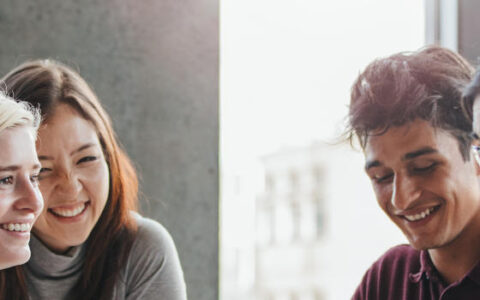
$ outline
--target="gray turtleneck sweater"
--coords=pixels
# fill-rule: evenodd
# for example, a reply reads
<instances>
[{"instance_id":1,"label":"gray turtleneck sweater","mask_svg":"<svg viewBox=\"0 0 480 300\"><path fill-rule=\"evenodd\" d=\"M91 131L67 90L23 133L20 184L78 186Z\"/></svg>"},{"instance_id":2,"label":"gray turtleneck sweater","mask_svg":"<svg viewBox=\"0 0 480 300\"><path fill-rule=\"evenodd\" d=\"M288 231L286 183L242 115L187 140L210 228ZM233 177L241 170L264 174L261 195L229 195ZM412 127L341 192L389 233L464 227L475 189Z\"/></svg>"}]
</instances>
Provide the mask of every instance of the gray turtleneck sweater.
<instances>
[{"instance_id":1,"label":"gray turtleneck sweater","mask_svg":"<svg viewBox=\"0 0 480 300\"><path fill-rule=\"evenodd\" d=\"M138 225L138 232L126 264L121 271L120 278L115 286L113 299L125 299L132 300L136 299L157 300L161 299L170 300L186 300L186 289L183 274L173 240L164 227L155 221L134 214ZM52 300L59 299L66 299L69 292L79 277L85 257L85 249L84 245L73 247L65 254L60 255L52 252L32 234L30 244L32 255L30 260L25 266L28 288L31 300L44 299Z\"/></svg>"}]
</instances>

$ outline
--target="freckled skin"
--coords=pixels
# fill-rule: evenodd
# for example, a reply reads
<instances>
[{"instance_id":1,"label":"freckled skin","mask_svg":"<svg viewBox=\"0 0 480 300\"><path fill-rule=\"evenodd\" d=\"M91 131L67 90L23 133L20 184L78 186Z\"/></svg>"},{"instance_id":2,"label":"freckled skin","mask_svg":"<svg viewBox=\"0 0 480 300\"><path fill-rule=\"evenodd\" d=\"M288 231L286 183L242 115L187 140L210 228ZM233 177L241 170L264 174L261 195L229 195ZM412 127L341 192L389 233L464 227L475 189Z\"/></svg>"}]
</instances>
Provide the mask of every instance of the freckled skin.
<instances>
[{"instance_id":1,"label":"freckled skin","mask_svg":"<svg viewBox=\"0 0 480 300\"><path fill-rule=\"evenodd\" d=\"M98 220L107 202L109 191L109 171L97 134L93 125L82 117L73 109L64 103L56 108L52 117L40 128L37 146L38 155L42 164L42 171L40 177L40 188L45 200L45 207L34 227L34 233L52 250L61 253L73 246L79 245L85 242ZM81 202L89 204L77 222L64 222L52 213L52 209L76 207Z\"/></svg>"}]
</instances>

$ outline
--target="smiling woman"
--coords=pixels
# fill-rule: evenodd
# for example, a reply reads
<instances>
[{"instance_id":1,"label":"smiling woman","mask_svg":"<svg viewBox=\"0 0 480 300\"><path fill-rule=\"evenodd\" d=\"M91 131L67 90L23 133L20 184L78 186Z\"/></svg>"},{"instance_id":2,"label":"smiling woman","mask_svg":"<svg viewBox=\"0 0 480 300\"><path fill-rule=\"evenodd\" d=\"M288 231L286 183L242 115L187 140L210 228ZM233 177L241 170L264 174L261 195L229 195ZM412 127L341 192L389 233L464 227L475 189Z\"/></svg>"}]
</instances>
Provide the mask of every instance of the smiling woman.
<instances>
[{"instance_id":1,"label":"smiling woman","mask_svg":"<svg viewBox=\"0 0 480 300\"><path fill-rule=\"evenodd\" d=\"M39 139L37 143L38 157L42 164L39 177L41 191L45 200L45 207L33 229L34 234L31 242L32 258L15 277L7 278L9 286L14 287L14 293L8 299L158 299L159 294L166 299L181 300L186 299L186 290L181 267L173 241L168 233L159 223L136 214L138 181L133 168L128 158L118 145L109 119L92 90L78 74L69 68L55 61L45 60L25 63L7 74L4 79L8 92L35 106L39 106L44 120L39 130Z\"/></svg>"},{"instance_id":2,"label":"smiling woman","mask_svg":"<svg viewBox=\"0 0 480 300\"><path fill-rule=\"evenodd\" d=\"M39 218L34 229L35 235L44 243L58 253L64 253L73 245L79 245L86 241L105 207L109 191L109 175L108 166L102 151L94 126L77 114L73 108L66 104L60 104L46 126L41 127L39 131L38 153L42 166L40 177L42 194L48 201L47 210Z\"/></svg>"},{"instance_id":3,"label":"smiling woman","mask_svg":"<svg viewBox=\"0 0 480 300\"><path fill-rule=\"evenodd\" d=\"M40 167L35 148L35 140L40 119L37 111L25 103L18 103L0 92L0 147L3 151L0 151L0 269L11 268L0 272L0 291L7 291L9 287L5 285L6 279L19 270L10 267L25 263L30 257L30 249L28 243L30 239L30 231L43 206L43 200L38 188L38 175Z\"/></svg>"}]
</instances>

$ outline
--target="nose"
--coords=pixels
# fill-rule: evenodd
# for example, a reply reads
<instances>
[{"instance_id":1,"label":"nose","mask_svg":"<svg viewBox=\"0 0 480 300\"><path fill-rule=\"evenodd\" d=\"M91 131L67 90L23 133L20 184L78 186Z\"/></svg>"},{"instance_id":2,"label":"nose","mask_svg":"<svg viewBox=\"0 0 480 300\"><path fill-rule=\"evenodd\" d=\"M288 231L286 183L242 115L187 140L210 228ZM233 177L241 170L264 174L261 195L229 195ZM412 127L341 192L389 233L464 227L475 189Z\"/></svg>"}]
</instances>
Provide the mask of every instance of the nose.
<instances>
[{"instance_id":1,"label":"nose","mask_svg":"<svg viewBox=\"0 0 480 300\"><path fill-rule=\"evenodd\" d=\"M36 183L32 183L29 177L23 179L16 185L17 193L18 197L15 203L15 208L21 210L30 211L35 213L39 213L43 209L44 203L42 195L40 192Z\"/></svg>"},{"instance_id":2,"label":"nose","mask_svg":"<svg viewBox=\"0 0 480 300\"><path fill-rule=\"evenodd\" d=\"M68 198L74 198L78 195L81 190L82 187L80 182L75 174L69 173L64 173L64 174L60 176L58 185L57 189L61 194L65 194Z\"/></svg>"},{"instance_id":3,"label":"nose","mask_svg":"<svg viewBox=\"0 0 480 300\"><path fill-rule=\"evenodd\" d=\"M391 199L391 203L396 209L401 210L406 210L412 207L417 199L419 199L421 192L419 188L418 188L414 179L400 174L395 174L393 184Z\"/></svg>"}]
</instances>

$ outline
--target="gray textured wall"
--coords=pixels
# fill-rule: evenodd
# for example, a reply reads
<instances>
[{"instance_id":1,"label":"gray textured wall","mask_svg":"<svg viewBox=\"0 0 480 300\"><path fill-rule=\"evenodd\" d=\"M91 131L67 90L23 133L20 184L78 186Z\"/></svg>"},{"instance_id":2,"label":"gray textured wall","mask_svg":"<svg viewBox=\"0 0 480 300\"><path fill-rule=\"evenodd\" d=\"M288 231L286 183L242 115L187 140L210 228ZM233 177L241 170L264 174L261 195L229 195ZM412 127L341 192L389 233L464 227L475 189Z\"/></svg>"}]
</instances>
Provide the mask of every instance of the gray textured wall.
<instances>
[{"instance_id":1,"label":"gray textured wall","mask_svg":"<svg viewBox=\"0 0 480 300\"><path fill-rule=\"evenodd\" d=\"M175 239L184 270L190 299L209 300L218 299L218 77L218 0L146 0L140 1L102 0L24 1L2 1L0 12L0 73L4 74L11 68L27 59L51 57L75 66L93 87L112 117L118 136L139 170L141 182L143 213L162 222L169 230Z\"/></svg>"},{"instance_id":2,"label":"gray textured wall","mask_svg":"<svg viewBox=\"0 0 480 300\"><path fill-rule=\"evenodd\" d=\"M458 12L459 17L458 18L458 49L460 53L466 57L469 61L475 65L479 65L480 61L480 14L480 1L476 0L458 0L459 9Z\"/></svg>"}]
</instances>

